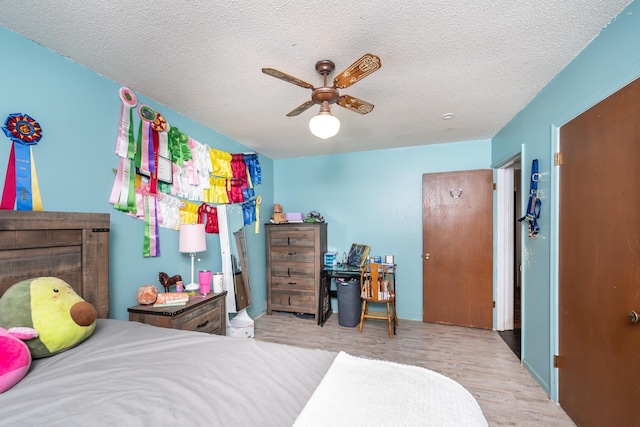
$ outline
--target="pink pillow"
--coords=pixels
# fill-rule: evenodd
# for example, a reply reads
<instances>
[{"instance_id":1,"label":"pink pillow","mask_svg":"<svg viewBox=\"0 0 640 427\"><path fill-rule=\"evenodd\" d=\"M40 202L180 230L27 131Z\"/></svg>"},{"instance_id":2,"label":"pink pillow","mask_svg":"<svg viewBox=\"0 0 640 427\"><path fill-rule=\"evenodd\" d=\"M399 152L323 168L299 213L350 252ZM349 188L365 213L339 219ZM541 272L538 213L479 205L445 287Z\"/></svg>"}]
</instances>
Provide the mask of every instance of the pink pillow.
<instances>
[{"instance_id":1,"label":"pink pillow","mask_svg":"<svg viewBox=\"0 0 640 427\"><path fill-rule=\"evenodd\" d=\"M35 329L24 327L15 327L8 330L0 327L0 393L4 392L19 382L27 373L30 367L32 359L29 348L22 340L28 340L37 337L38 333Z\"/></svg>"}]
</instances>

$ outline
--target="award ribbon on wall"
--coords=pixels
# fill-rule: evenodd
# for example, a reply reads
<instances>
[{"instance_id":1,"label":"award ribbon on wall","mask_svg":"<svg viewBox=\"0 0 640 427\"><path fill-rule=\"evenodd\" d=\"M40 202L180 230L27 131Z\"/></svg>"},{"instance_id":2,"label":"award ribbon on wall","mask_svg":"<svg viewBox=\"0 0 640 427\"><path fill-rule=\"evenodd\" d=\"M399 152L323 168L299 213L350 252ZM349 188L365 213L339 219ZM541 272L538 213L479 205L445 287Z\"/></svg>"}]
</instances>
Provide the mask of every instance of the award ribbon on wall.
<instances>
[{"instance_id":1,"label":"award ribbon on wall","mask_svg":"<svg viewBox=\"0 0 640 427\"><path fill-rule=\"evenodd\" d=\"M129 89L123 86L119 91L119 95L122 102L121 111L121 117L118 136L116 146L116 154L120 157L132 159L134 158L135 150L135 142L133 128L132 124L133 120L133 109L137 104L137 99L134 93Z\"/></svg>"},{"instance_id":2,"label":"award ribbon on wall","mask_svg":"<svg viewBox=\"0 0 640 427\"><path fill-rule=\"evenodd\" d=\"M153 157L152 162L154 166L149 168L152 169L150 173L150 194L157 194L158 182L158 157L160 152L161 142L161 134L167 135L166 131L168 126L167 122L161 114L156 112L155 117L151 124L152 141Z\"/></svg>"},{"instance_id":3,"label":"award ribbon on wall","mask_svg":"<svg viewBox=\"0 0 640 427\"><path fill-rule=\"evenodd\" d=\"M31 210L42 211L42 204L34 160L32 153L31 146L36 144L42 137L42 130L39 124L27 114L15 113L9 115L2 128L6 136L11 139L13 143L10 154L3 194L0 203L0 209L13 210L15 204L16 210Z\"/></svg>"},{"instance_id":4,"label":"award ribbon on wall","mask_svg":"<svg viewBox=\"0 0 640 427\"><path fill-rule=\"evenodd\" d=\"M262 202L262 197L258 195L255 200L256 213L255 226L255 231L254 229L255 234L259 234L260 230L260 205Z\"/></svg>"},{"instance_id":5,"label":"award ribbon on wall","mask_svg":"<svg viewBox=\"0 0 640 427\"><path fill-rule=\"evenodd\" d=\"M138 149L136 152L136 167L138 167L142 173L149 175L153 166L153 148L151 123L152 123L156 116L156 112L148 105L141 105L138 110L139 115L141 119L139 132L138 145Z\"/></svg>"}]
</instances>

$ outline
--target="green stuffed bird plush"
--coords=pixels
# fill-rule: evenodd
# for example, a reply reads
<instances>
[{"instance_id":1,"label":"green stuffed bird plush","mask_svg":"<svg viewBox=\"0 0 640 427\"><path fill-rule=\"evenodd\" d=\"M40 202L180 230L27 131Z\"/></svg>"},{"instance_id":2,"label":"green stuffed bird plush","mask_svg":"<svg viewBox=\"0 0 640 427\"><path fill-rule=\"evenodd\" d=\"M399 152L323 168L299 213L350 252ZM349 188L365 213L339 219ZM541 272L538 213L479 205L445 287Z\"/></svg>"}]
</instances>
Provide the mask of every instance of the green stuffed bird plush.
<instances>
[{"instance_id":1,"label":"green stuffed bird plush","mask_svg":"<svg viewBox=\"0 0 640 427\"><path fill-rule=\"evenodd\" d=\"M55 277L38 277L19 282L11 286L0 298L0 327L7 329L14 327L29 327L35 329L38 333L38 338L26 342L34 359L46 357L65 351L79 344L91 336L96 326L97 312L93 305L81 298L67 282Z\"/></svg>"}]
</instances>

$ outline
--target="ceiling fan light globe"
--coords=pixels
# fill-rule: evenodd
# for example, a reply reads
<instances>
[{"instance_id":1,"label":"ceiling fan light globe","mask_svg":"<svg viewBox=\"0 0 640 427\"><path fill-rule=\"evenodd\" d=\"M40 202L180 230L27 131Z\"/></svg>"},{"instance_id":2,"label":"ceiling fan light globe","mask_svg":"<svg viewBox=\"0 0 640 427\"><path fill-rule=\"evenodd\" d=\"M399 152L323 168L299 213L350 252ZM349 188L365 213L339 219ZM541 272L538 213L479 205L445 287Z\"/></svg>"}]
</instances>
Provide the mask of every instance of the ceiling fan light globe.
<instances>
[{"instance_id":1,"label":"ceiling fan light globe","mask_svg":"<svg viewBox=\"0 0 640 427\"><path fill-rule=\"evenodd\" d=\"M312 134L322 139L327 139L336 135L340 128L340 122L338 118L334 116L329 112L320 112L319 114L311 118L309 122L309 127Z\"/></svg>"}]
</instances>

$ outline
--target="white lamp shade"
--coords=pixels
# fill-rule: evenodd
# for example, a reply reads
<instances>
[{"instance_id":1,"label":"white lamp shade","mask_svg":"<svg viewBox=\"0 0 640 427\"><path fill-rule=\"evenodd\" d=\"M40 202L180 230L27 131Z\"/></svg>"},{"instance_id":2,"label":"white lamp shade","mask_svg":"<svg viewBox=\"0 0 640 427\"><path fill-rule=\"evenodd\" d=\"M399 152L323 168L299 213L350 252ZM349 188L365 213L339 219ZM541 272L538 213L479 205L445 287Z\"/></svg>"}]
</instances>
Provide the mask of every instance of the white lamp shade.
<instances>
[{"instance_id":1,"label":"white lamp shade","mask_svg":"<svg viewBox=\"0 0 640 427\"><path fill-rule=\"evenodd\" d=\"M334 116L329 112L322 111L316 116L312 117L309 123L309 127L312 134L322 139L326 139L335 136L338 132L340 128L340 122L338 118Z\"/></svg>"},{"instance_id":2,"label":"white lamp shade","mask_svg":"<svg viewBox=\"0 0 640 427\"><path fill-rule=\"evenodd\" d=\"M179 251L183 253L191 253L202 252L206 250L206 236L204 224L181 224L179 231Z\"/></svg>"}]
</instances>

